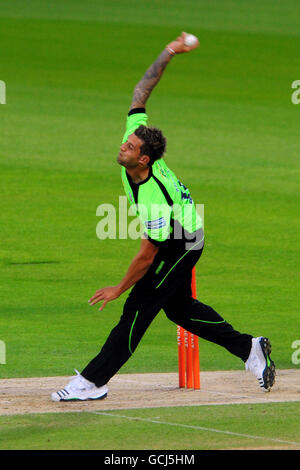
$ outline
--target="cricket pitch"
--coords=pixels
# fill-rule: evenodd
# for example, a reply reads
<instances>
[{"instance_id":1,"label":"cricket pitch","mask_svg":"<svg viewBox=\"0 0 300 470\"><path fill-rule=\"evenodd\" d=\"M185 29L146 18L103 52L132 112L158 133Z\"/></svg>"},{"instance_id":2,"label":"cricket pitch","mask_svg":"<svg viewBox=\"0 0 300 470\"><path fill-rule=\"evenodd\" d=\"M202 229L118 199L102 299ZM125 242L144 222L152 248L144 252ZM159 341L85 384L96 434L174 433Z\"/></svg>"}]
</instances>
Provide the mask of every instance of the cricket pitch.
<instances>
[{"instance_id":1,"label":"cricket pitch","mask_svg":"<svg viewBox=\"0 0 300 470\"><path fill-rule=\"evenodd\" d=\"M112 378L108 385L108 396L103 400L80 402L54 402L49 398L52 392L62 388L68 383L69 377L12 378L0 380L0 415L11 415L37 413L51 413L102 410L115 410L143 408L237 404L300 401L300 370L293 369L277 370L276 381L270 393L265 393L259 388L258 383L251 373L244 371L214 371L200 372L200 390L188 389L180 389L178 385L178 373L119 374Z\"/></svg>"}]
</instances>

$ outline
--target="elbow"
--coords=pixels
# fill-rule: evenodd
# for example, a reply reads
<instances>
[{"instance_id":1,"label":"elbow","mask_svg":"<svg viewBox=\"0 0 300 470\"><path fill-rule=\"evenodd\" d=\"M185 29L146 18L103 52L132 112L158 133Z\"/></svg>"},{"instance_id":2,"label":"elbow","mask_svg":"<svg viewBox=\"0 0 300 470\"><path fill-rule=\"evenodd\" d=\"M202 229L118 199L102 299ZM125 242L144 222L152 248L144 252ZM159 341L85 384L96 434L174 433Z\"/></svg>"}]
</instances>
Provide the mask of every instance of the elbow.
<instances>
[{"instance_id":1,"label":"elbow","mask_svg":"<svg viewBox=\"0 0 300 470\"><path fill-rule=\"evenodd\" d=\"M158 247L157 250L154 251L150 253L144 254L142 254L139 258L140 263L144 266L148 268L152 265L158 250Z\"/></svg>"},{"instance_id":2,"label":"elbow","mask_svg":"<svg viewBox=\"0 0 300 470\"><path fill-rule=\"evenodd\" d=\"M155 256L149 256L145 257L143 256L140 261L142 266L143 265L145 268L149 268L153 263Z\"/></svg>"}]
</instances>

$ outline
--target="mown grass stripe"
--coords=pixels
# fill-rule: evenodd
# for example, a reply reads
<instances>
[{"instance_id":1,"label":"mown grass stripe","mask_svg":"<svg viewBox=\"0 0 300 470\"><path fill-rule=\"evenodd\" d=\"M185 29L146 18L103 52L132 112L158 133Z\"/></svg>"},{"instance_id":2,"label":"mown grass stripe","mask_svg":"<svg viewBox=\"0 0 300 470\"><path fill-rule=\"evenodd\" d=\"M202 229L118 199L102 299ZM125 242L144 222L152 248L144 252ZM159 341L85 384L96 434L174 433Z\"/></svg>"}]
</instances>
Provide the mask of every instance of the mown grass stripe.
<instances>
[{"instance_id":1,"label":"mown grass stripe","mask_svg":"<svg viewBox=\"0 0 300 470\"><path fill-rule=\"evenodd\" d=\"M92 411L87 413L89 413L106 416L124 419L138 421L148 422L154 424L158 424L176 427L191 429L208 432L218 433L250 439L269 441L289 445L300 446L300 442L287 441L275 438L271 438L264 436L260 436L240 433L231 431L205 427L196 425L189 425L181 423L177 423L164 421L160 421L155 419L128 416L105 412Z\"/></svg>"}]
</instances>

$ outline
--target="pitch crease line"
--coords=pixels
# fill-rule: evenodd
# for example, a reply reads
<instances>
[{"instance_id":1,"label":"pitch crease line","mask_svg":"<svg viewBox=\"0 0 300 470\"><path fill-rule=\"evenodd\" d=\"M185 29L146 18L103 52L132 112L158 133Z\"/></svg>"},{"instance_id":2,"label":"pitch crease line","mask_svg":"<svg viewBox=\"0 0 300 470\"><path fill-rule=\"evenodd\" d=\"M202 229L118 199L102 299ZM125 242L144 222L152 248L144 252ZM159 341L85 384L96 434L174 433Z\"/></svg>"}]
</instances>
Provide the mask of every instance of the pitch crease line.
<instances>
[{"instance_id":1,"label":"pitch crease line","mask_svg":"<svg viewBox=\"0 0 300 470\"><path fill-rule=\"evenodd\" d=\"M239 433L235 432L216 429L193 425L187 425L185 424L168 422L151 419L136 417L122 415L104 412L92 411L87 411L88 413L118 418L130 420L141 421L150 423L154 424L158 424L185 428L217 433L236 436L251 439L262 440L266 440L278 443L284 444L295 445L300 447L300 443L273 438L259 436Z\"/></svg>"}]
</instances>

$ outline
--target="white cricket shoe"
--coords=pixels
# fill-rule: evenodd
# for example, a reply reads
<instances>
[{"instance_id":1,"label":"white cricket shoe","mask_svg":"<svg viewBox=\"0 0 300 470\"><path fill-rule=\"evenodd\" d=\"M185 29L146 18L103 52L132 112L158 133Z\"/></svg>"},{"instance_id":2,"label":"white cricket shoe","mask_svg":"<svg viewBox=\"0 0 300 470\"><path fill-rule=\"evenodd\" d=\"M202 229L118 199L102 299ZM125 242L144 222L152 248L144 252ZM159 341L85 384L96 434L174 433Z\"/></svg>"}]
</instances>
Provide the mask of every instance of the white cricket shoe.
<instances>
[{"instance_id":1,"label":"white cricket shoe","mask_svg":"<svg viewBox=\"0 0 300 470\"><path fill-rule=\"evenodd\" d=\"M106 386L98 387L93 383L84 378L75 368L76 376L72 378L72 379L65 388L51 394L51 399L56 402L63 401L78 401L104 399L107 395L108 390Z\"/></svg>"},{"instance_id":2,"label":"white cricket shoe","mask_svg":"<svg viewBox=\"0 0 300 470\"><path fill-rule=\"evenodd\" d=\"M269 392L275 381L275 375L276 375L274 362L270 359L271 348L271 344L268 338L262 337L258 337L256 338L252 338L252 347L248 358L245 364L246 369L252 372L254 376L258 379L260 387L266 392Z\"/></svg>"}]
</instances>

